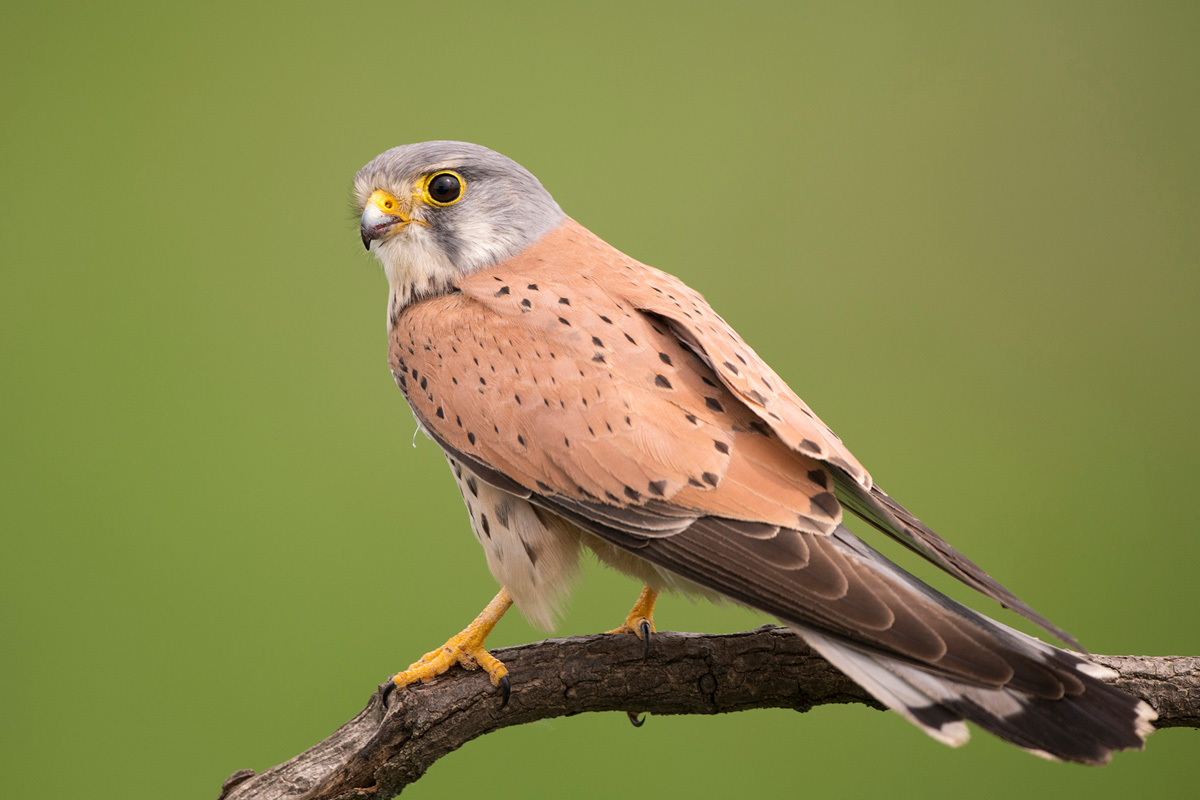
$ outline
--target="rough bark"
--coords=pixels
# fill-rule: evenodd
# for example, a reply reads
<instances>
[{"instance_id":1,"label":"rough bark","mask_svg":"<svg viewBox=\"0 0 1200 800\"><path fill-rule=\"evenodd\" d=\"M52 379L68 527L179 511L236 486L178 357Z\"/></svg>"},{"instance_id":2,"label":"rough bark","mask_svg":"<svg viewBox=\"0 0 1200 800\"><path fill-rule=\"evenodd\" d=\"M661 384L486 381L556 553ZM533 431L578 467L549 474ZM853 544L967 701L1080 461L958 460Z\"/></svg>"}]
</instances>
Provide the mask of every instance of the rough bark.
<instances>
[{"instance_id":1,"label":"rough bark","mask_svg":"<svg viewBox=\"0 0 1200 800\"><path fill-rule=\"evenodd\" d=\"M788 708L801 711L827 703L861 703L881 709L876 701L783 628L768 626L728 636L662 632L654 635L648 658L636 637L604 635L556 639L493 651L509 667L513 682L510 702L502 709L500 694L482 673L455 669L433 682L386 694L376 690L364 710L325 740L284 763L258 774L240 769L224 782L219 800L384 800L398 794L438 759L479 736L507 726L592 711L667 714L715 714L755 708ZM1158 727L1200 727L1200 657L1092 656L1121 675L1114 683L1151 704L1159 713Z\"/></svg>"}]
</instances>

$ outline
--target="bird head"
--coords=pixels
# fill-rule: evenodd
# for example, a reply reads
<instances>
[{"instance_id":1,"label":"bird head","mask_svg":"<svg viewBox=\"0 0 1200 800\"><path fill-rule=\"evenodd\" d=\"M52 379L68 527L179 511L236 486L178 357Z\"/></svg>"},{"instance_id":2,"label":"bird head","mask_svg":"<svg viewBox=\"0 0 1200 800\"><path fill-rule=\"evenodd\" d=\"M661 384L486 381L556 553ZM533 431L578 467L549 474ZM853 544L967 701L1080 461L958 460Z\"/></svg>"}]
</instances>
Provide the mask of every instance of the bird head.
<instances>
[{"instance_id":1,"label":"bird head","mask_svg":"<svg viewBox=\"0 0 1200 800\"><path fill-rule=\"evenodd\" d=\"M537 179L519 164L487 148L463 142L435 141L395 147L376 157L359 171L353 184L356 207L361 216L360 232L364 246L380 259L394 291L407 302L449 290L460 277L495 264L524 250L563 220L563 212Z\"/></svg>"}]
</instances>

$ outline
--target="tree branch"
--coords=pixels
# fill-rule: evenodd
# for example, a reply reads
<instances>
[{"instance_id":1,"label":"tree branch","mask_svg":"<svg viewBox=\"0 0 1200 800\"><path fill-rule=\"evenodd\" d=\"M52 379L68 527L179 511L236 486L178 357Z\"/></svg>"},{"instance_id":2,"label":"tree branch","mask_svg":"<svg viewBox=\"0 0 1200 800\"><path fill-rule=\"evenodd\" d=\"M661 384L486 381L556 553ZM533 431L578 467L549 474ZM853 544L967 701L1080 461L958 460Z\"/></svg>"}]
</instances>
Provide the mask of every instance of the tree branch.
<instances>
[{"instance_id":1,"label":"tree branch","mask_svg":"<svg viewBox=\"0 0 1200 800\"><path fill-rule=\"evenodd\" d=\"M801 712L821 704L854 702L882 708L872 697L814 653L797 636L773 625L750 631L722 636L664 632L653 635L649 658L643 662L642 643L633 636L599 635L551 640L493 651L509 668L514 682L509 706L500 709L500 696L483 673L455 669L428 685L414 685L386 697L378 690L359 714L313 748L261 774L241 769L225 782L219 800L384 800L396 795L438 759L473 739L500 728L556 717L596 711L666 714L715 714L757 708L790 708ZM1094 660L1119 672L1115 685L1151 704L1159 712L1157 727L1200 727L1200 657L1093 656Z\"/></svg>"}]
</instances>

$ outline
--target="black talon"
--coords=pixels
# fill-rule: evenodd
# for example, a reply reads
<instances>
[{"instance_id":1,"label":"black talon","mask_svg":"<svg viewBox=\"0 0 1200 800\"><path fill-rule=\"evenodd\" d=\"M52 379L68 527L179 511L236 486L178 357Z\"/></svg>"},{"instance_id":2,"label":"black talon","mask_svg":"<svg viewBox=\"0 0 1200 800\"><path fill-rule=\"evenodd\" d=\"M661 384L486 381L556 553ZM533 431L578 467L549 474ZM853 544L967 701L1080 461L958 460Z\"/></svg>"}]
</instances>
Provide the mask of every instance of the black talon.
<instances>
[{"instance_id":1,"label":"black talon","mask_svg":"<svg viewBox=\"0 0 1200 800\"><path fill-rule=\"evenodd\" d=\"M643 726L645 722L645 716L639 716L639 712L626 712L631 723L635 728L639 728Z\"/></svg>"},{"instance_id":2,"label":"black talon","mask_svg":"<svg viewBox=\"0 0 1200 800\"><path fill-rule=\"evenodd\" d=\"M379 690L381 694L381 699L386 703L389 694L396 690L396 684L390 677L384 684L379 687Z\"/></svg>"},{"instance_id":3,"label":"black talon","mask_svg":"<svg viewBox=\"0 0 1200 800\"><path fill-rule=\"evenodd\" d=\"M643 661L647 661L649 656L650 648L650 643L651 627L648 621L644 620L640 624L640 629L642 634L643 644Z\"/></svg>"},{"instance_id":4,"label":"black talon","mask_svg":"<svg viewBox=\"0 0 1200 800\"><path fill-rule=\"evenodd\" d=\"M508 676L507 675L500 677L499 687L501 691L502 699L500 708L503 709L509 702L511 691L511 684Z\"/></svg>"}]
</instances>

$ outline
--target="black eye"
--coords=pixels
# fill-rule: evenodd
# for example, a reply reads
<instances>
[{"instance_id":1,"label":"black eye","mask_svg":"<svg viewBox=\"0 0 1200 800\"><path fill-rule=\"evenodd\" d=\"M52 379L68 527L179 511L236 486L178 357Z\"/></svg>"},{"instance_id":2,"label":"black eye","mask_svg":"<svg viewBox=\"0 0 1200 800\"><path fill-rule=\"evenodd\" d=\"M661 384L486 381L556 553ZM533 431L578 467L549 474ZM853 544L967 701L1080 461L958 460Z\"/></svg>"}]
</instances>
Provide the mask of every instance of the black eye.
<instances>
[{"instance_id":1,"label":"black eye","mask_svg":"<svg viewBox=\"0 0 1200 800\"><path fill-rule=\"evenodd\" d=\"M458 177L451 173L442 173L433 177L428 186L428 193L431 199L440 204L449 204L454 202L460 197L462 189L461 183Z\"/></svg>"}]
</instances>

